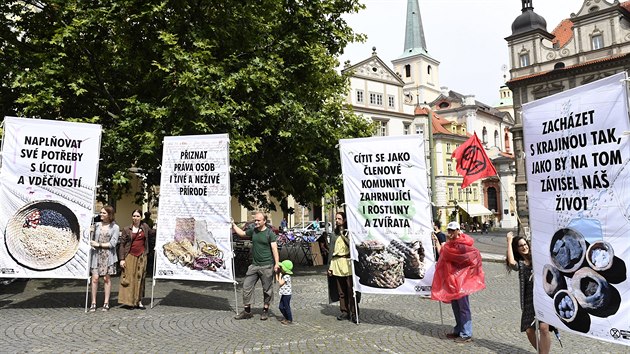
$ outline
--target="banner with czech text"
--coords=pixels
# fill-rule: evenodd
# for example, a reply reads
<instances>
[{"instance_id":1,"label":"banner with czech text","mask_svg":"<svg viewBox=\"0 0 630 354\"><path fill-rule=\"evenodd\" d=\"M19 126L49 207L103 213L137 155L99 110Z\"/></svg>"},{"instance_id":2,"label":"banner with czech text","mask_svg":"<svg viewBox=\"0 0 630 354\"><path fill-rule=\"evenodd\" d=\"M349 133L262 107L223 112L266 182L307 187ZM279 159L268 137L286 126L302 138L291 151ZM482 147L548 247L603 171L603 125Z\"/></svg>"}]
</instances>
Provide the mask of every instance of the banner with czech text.
<instances>
[{"instance_id":1,"label":"banner with czech text","mask_svg":"<svg viewBox=\"0 0 630 354\"><path fill-rule=\"evenodd\" d=\"M165 137L164 141L158 214L159 227L156 238L156 261L155 278L229 282L234 282L230 226L229 137L225 134L210 135Z\"/></svg>"},{"instance_id":2,"label":"banner with czech text","mask_svg":"<svg viewBox=\"0 0 630 354\"><path fill-rule=\"evenodd\" d=\"M430 199L428 195L426 162L422 135L379 137L340 140L340 146L348 227L350 235L355 290L367 293L430 295L435 262L435 258L431 238L432 228Z\"/></svg>"},{"instance_id":3,"label":"banner with czech text","mask_svg":"<svg viewBox=\"0 0 630 354\"><path fill-rule=\"evenodd\" d=\"M101 125L39 119L6 117L4 121L4 132L2 144L2 166L0 172L0 228L3 240L0 250L0 277L19 278L87 278L89 273L90 233L94 212L101 134Z\"/></svg>"},{"instance_id":4,"label":"banner with czech text","mask_svg":"<svg viewBox=\"0 0 630 354\"><path fill-rule=\"evenodd\" d=\"M529 216L531 231L534 280L534 303L538 319L562 329L611 342L630 345L630 323L627 315L630 311L630 170L630 156L628 99L625 72L523 105L524 152L527 176Z\"/></svg>"}]
</instances>

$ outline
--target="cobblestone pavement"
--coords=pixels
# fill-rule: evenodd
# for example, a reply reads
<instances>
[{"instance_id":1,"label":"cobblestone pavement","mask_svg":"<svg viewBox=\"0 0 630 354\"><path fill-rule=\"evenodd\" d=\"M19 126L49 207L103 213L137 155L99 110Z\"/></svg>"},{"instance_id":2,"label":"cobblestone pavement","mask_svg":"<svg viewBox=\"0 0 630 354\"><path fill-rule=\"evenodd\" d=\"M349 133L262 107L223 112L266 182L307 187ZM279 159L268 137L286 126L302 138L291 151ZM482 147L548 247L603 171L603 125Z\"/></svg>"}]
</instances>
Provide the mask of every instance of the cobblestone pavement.
<instances>
[{"instance_id":1,"label":"cobblestone pavement","mask_svg":"<svg viewBox=\"0 0 630 354\"><path fill-rule=\"evenodd\" d=\"M282 325L272 317L267 321L260 321L259 316L262 296L259 284L256 289L253 319L234 321L236 294L241 305L240 285L235 288L232 284L185 281L158 281L154 289L154 308L145 310L128 310L115 306L108 312L85 313L86 280L41 279L15 282L0 288L0 352L16 353L39 352L51 353L70 352L156 352L305 353L328 352L379 353L534 353L524 334L519 332L520 315L518 294L517 273L508 274L500 261L503 256L484 253L487 289L471 296L474 327L474 342L460 345L445 337L454 323L450 306L414 296L364 294L361 305L360 325L336 320L338 304L328 305L324 267L297 266L295 270L292 305L295 321L293 325ZM563 349L554 339L552 353L630 353L630 347L600 341L562 332ZM118 278L114 278L112 305L116 304ZM272 310L272 315L279 315L276 296ZM147 281L147 296L151 294L151 281ZM102 289L98 305L102 305Z\"/></svg>"}]
</instances>

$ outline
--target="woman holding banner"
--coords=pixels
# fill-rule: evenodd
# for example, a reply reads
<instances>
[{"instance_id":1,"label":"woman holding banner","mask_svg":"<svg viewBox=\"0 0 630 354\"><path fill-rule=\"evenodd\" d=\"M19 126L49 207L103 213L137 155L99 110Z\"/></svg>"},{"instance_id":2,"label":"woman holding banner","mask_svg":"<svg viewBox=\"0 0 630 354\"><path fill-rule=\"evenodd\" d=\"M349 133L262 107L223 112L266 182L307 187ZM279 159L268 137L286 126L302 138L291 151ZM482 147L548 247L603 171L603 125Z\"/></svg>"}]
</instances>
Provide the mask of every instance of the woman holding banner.
<instances>
[{"instance_id":1,"label":"woman holding banner","mask_svg":"<svg viewBox=\"0 0 630 354\"><path fill-rule=\"evenodd\" d=\"M125 307L130 308L134 308L145 309L142 300L144 296L147 260L149 245L149 234L150 230L147 224L142 222L142 212L136 208L132 213L132 224L126 227L122 230L118 254L122 271L119 291L118 302Z\"/></svg>"},{"instance_id":2,"label":"woman holding banner","mask_svg":"<svg viewBox=\"0 0 630 354\"><path fill-rule=\"evenodd\" d=\"M529 242L522 236L514 237L512 232L507 233L507 249L506 264L509 271L514 270L519 272L520 296L520 300L522 312L521 321L521 332L526 332L529 341L533 348L537 349L537 343L535 323L535 312L533 302L533 289L532 260ZM538 353L545 354L550 352L551 343L550 326L544 322L539 322L539 339L540 347Z\"/></svg>"},{"instance_id":3,"label":"woman holding banner","mask_svg":"<svg viewBox=\"0 0 630 354\"><path fill-rule=\"evenodd\" d=\"M116 248L119 237L119 226L115 223L114 210L112 206L104 206L100 212L100 217L101 221L96 223L93 230L90 243L92 249L91 266L91 302L90 312L96 311L96 300L99 281L99 277L103 275L104 281L104 289L105 297L102 311L109 311L109 302L111 291L111 275L116 275L116 263L117 261Z\"/></svg>"}]
</instances>

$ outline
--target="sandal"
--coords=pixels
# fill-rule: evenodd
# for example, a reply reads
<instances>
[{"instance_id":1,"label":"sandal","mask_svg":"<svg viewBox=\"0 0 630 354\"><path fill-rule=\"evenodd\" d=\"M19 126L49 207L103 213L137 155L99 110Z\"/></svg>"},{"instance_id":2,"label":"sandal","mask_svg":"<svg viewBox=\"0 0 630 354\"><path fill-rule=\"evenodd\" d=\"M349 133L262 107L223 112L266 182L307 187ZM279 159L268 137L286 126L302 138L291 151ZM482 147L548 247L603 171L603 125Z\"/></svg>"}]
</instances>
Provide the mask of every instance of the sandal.
<instances>
[{"instance_id":1,"label":"sandal","mask_svg":"<svg viewBox=\"0 0 630 354\"><path fill-rule=\"evenodd\" d=\"M89 312L95 312L96 310L96 303L92 303L89 309Z\"/></svg>"},{"instance_id":2,"label":"sandal","mask_svg":"<svg viewBox=\"0 0 630 354\"><path fill-rule=\"evenodd\" d=\"M110 308L108 303L104 303L102 310L102 311L107 312L105 311L109 311Z\"/></svg>"}]
</instances>

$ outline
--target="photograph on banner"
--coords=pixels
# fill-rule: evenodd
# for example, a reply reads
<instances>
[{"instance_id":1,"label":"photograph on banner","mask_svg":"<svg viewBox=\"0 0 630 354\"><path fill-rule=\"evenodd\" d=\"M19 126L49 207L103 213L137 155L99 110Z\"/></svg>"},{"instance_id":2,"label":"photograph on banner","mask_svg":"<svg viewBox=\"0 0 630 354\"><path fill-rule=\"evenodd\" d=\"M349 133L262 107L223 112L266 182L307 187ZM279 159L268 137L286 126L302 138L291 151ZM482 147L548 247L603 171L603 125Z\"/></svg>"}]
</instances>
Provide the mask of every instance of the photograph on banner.
<instances>
[{"instance_id":1,"label":"photograph on banner","mask_svg":"<svg viewBox=\"0 0 630 354\"><path fill-rule=\"evenodd\" d=\"M627 106L628 102L625 72L523 105L524 144L534 279L534 303L538 319L562 329L612 342L630 345L630 323L627 316L630 311L630 283L629 276L630 256L630 123Z\"/></svg>"},{"instance_id":2,"label":"photograph on banner","mask_svg":"<svg viewBox=\"0 0 630 354\"><path fill-rule=\"evenodd\" d=\"M5 117L0 176L0 228L3 240L0 250L0 277L31 278L87 278L89 272L90 232L94 211L101 133L100 125L40 119Z\"/></svg>"},{"instance_id":3,"label":"photograph on banner","mask_svg":"<svg viewBox=\"0 0 630 354\"><path fill-rule=\"evenodd\" d=\"M229 137L225 134L189 136L165 137L164 141L161 173L160 196L158 210L159 230L156 237L156 265L155 278L229 282L233 282L232 255L230 225Z\"/></svg>"},{"instance_id":4,"label":"photograph on banner","mask_svg":"<svg viewBox=\"0 0 630 354\"><path fill-rule=\"evenodd\" d=\"M428 175L422 135L408 135L410 136L378 137L340 140L340 150L342 165L346 214L350 236L355 290L367 293L411 294L430 295L435 262L431 237L432 231L431 208L427 184Z\"/></svg>"}]
</instances>

